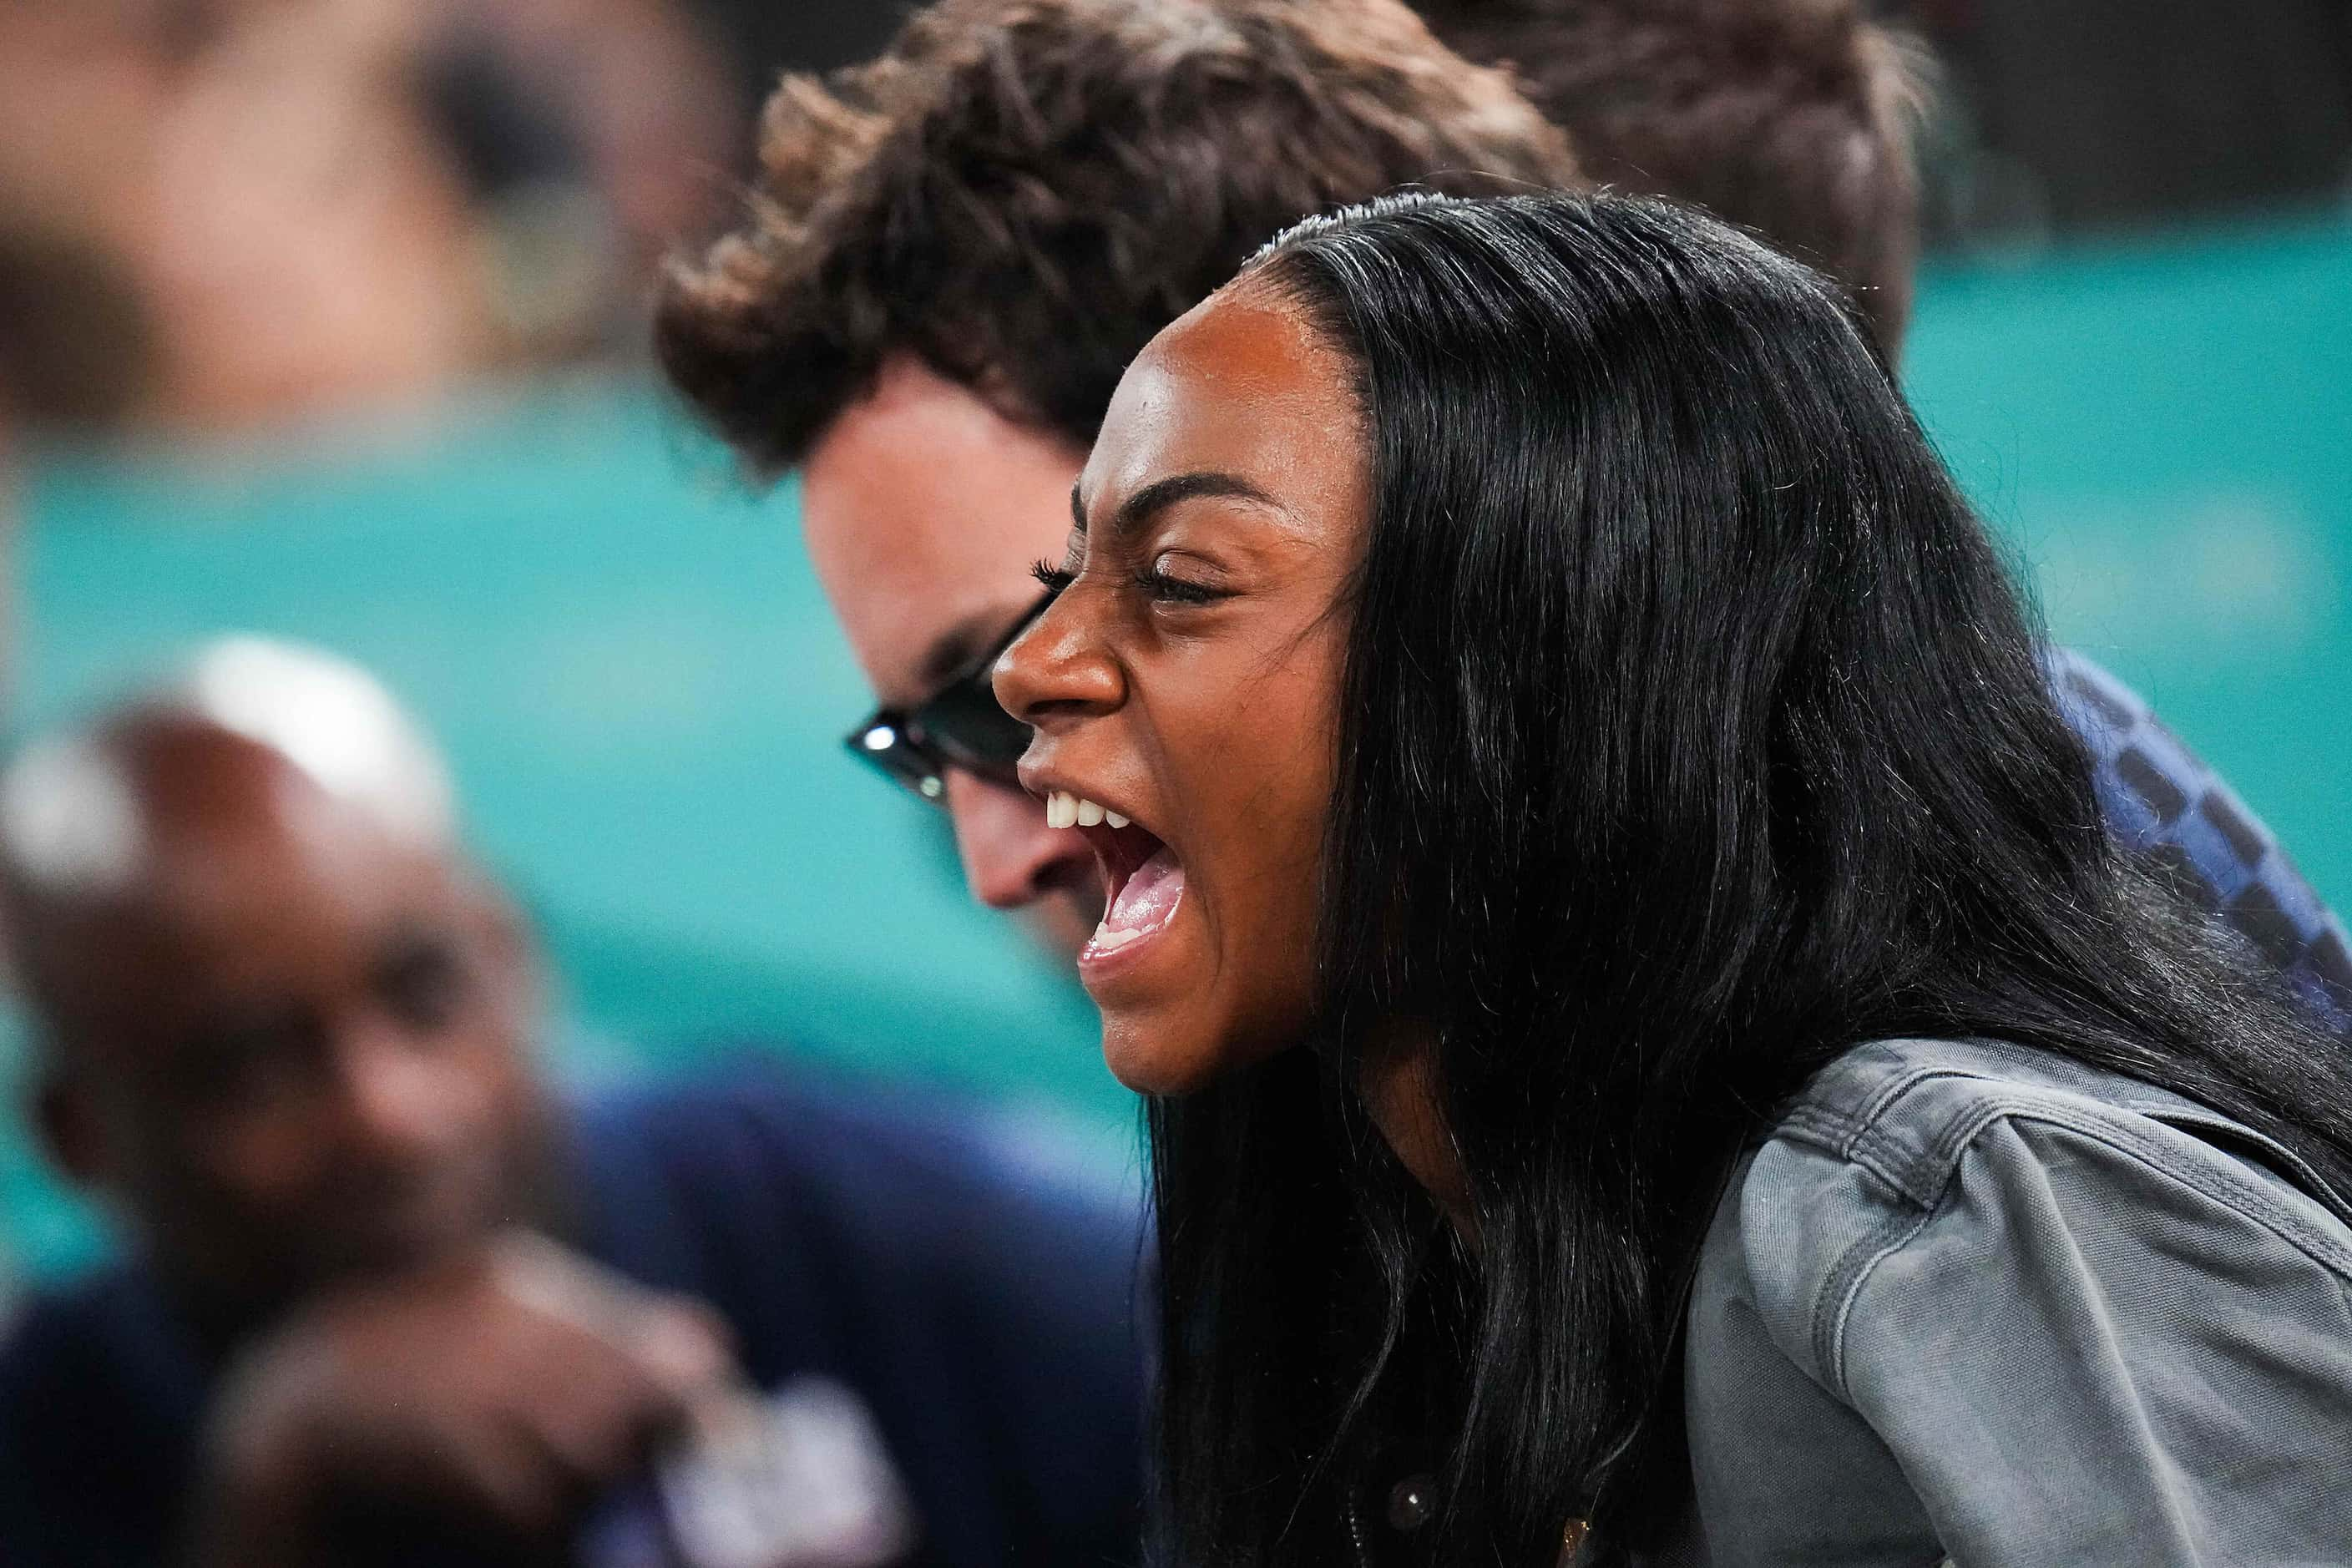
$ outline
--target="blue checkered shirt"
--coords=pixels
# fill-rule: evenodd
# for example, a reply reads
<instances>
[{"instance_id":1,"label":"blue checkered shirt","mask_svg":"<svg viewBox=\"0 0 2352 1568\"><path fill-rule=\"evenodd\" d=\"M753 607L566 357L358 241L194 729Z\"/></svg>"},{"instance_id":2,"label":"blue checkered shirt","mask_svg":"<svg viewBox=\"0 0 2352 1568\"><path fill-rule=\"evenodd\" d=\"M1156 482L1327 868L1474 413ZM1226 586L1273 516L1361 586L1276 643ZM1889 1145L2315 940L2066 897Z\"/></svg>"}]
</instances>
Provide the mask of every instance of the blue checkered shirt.
<instances>
[{"instance_id":1,"label":"blue checkered shirt","mask_svg":"<svg viewBox=\"0 0 2352 1568\"><path fill-rule=\"evenodd\" d=\"M2181 889L2250 941L2330 1025L2352 1031L2352 952L2344 926L2294 868L2273 834L2211 768L2156 718L2146 700L2079 652L2053 648L2049 656L2052 686L2063 710L2092 753L2100 804L2116 837L2160 863Z\"/></svg>"}]
</instances>

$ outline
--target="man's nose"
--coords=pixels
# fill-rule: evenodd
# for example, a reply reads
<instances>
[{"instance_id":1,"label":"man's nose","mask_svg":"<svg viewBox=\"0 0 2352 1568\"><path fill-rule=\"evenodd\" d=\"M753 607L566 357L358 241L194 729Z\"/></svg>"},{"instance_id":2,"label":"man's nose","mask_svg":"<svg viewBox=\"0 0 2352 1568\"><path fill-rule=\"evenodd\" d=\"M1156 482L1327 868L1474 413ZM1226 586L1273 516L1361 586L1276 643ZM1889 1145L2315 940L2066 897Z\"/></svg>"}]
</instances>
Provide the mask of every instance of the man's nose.
<instances>
[{"instance_id":1,"label":"man's nose","mask_svg":"<svg viewBox=\"0 0 2352 1568\"><path fill-rule=\"evenodd\" d=\"M387 1020L368 1020L347 1027L337 1043L339 1106L343 1131L352 1148L388 1164L408 1164L430 1159L445 1145L460 1139L471 1120L467 1079L456 1047L420 1040Z\"/></svg>"},{"instance_id":2,"label":"man's nose","mask_svg":"<svg viewBox=\"0 0 2352 1568\"><path fill-rule=\"evenodd\" d=\"M1097 885L1100 874L1090 847L1077 832L1046 826L1044 805L1020 789L950 770L946 797L969 887L976 898L992 908L1011 910L1067 888Z\"/></svg>"}]
</instances>

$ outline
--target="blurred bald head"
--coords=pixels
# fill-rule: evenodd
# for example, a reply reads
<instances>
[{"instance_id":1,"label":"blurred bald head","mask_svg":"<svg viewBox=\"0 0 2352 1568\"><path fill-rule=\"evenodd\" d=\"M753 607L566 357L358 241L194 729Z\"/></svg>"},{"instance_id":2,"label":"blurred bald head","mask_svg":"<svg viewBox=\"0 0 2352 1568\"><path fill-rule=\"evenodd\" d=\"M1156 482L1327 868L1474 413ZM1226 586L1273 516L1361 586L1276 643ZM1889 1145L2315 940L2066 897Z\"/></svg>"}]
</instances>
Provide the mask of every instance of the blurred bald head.
<instances>
[{"instance_id":1,"label":"blurred bald head","mask_svg":"<svg viewBox=\"0 0 2352 1568\"><path fill-rule=\"evenodd\" d=\"M179 679L76 729L39 740L21 752L0 776L0 865L19 896L41 904L100 904L140 894L141 880L173 876L218 861L204 846L215 840L247 850L352 829L428 854L455 860L454 806L446 768L430 742L381 685L353 664L292 645L241 637L205 648Z\"/></svg>"},{"instance_id":2,"label":"blurred bald head","mask_svg":"<svg viewBox=\"0 0 2352 1568\"><path fill-rule=\"evenodd\" d=\"M20 978L47 1052L39 1112L53 1153L70 1174L113 1195L171 1279L234 1310L259 1308L342 1275L406 1267L530 1213L541 1144L541 1092L530 1055L535 995L527 945L501 897L458 851L446 774L430 744L379 685L352 666L301 648L240 639L208 650L182 679L81 727L28 746L0 778L0 883Z\"/></svg>"}]
</instances>

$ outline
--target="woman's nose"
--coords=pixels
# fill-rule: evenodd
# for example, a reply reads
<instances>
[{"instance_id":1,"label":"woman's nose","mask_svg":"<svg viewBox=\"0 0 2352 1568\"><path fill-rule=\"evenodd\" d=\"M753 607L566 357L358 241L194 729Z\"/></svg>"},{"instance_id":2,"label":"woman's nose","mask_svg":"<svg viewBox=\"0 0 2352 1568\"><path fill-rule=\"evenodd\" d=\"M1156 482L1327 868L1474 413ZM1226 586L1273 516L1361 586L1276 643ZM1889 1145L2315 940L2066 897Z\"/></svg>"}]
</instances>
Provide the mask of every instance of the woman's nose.
<instances>
[{"instance_id":1,"label":"woman's nose","mask_svg":"<svg viewBox=\"0 0 2352 1568\"><path fill-rule=\"evenodd\" d=\"M1099 713L1116 708L1124 696L1123 678L1091 611L1093 595L1075 588L1055 600L1000 657L992 671L992 684L998 701L1011 715L1034 728L1049 728L1057 718Z\"/></svg>"}]
</instances>

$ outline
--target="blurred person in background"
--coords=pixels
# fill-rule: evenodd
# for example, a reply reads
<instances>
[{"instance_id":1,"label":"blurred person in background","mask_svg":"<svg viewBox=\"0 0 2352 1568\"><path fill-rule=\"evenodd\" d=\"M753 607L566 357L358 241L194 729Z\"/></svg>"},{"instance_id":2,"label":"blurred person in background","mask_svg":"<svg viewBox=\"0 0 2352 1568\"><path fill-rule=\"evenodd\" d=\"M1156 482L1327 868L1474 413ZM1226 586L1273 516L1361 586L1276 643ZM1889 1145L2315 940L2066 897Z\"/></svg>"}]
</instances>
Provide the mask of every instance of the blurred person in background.
<instances>
[{"instance_id":1,"label":"blurred person in background","mask_svg":"<svg viewBox=\"0 0 2352 1568\"><path fill-rule=\"evenodd\" d=\"M1753 229L1844 285L1890 363L1898 357L1910 310L1918 250L1918 180L1912 146L1926 60L1915 44L1871 18L1887 10L1863 0L1419 0L1415 6L1439 37L1467 58L1501 66L1568 138L1591 183L1696 205Z\"/></svg>"},{"instance_id":2,"label":"blurred person in background","mask_svg":"<svg viewBox=\"0 0 2352 1568\"><path fill-rule=\"evenodd\" d=\"M1387 0L947 0L916 14L881 59L824 79L788 78L766 110L759 184L739 227L671 277L657 315L658 348L670 380L760 476L798 471L803 528L817 574L882 707L851 734L851 749L950 812L971 891L992 908L1030 910L1055 946L1074 954L1103 913L1101 874L1080 835L1050 826L1011 773L1027 732L1004 718L987 685L994 657L1044 605L1030 566L1060 558L1072 485L1120 371L1144 342L1297 216L1415 183L1448 189L1570 185L1601 174L1623 189L1698 201L1827 270L1851 290L1885 360L1895 361L1907 318L1918 221L1907 124L1916 94L1904 48L1849 0L1533 0L1425 6L1438 30L1516 74L1468 65ZM2077 653L2052 651L2053 687L2093 755L2102 802L2117 834L2161 860L2186 894L2223 915L2331 1021L2352 1019L2352 963L2343 930L2246 806L2121 684Z\"/></svg>"},{"instance_id":3,"label":"blurred person in background","mask_svg":"<svg viewBox=\"0 0 2352 1568\"><path fill-rule=\"evenodd\" d=\"M772 1456L779 1439L729 1437L765 1388L825 1412L803 1473L762 1470L751 1500L798 1497L757 1563L1091 1563L1126 1556L1139 1527L1140 1345L1129 1321L1138 1237L1132 1204L1058 1177L969 1111L912 1105L763 1070L576 1101L541 1075L538 962L518 911L459 847L446 773L414 724L362 671L310 650L240 638L212 648L184 680L23 750L0 780L0 887L16 970L38 1030L36 1119L58 1167L117 1208L132 1240L127 1261L32 1303L0 1350L0 1558L13 1564L694 1562L641 1553L646 1534L694 1538L694 1498L639 1484L669 1447Z\"/></svg>"},{"instance_id":4,"label":"blurred person in background","mask_svg":"<svg viewBox=\"0 0 2352 1568\"><path fill-rule=\"evenodd\" d=\"M26 437L44 429L106 426L116 422L146 395L154 370L152 324L130 282L105 255L59 231L0 220L0 426Z\"/></svg>"},{"instance_id":5,"label":"blurred person in background","mask_svg":"<svg viewBox=\"0 0 2352 1568\"><path fill-rule=\"evenodd\" d=\"M1929 231L1941 247L1997 247L2013 257L2059 236L2303 207L2319 211L2352 197L2352 8L2336 0L2251 0L2226 7L2202 0L2147 0L2125 9L2096 0L1907 0L1902 14L1934 43L1940 68L1938 114L1924 168Z\"/></svg>"},{"instance_id":6,"label":"blurred person in background","mask_svg":"<svg viewBox=\"0 0 2352 1568\"><path fill-rule=\"evenodd\" d=\"M0 214L0 712L9 709L15 667L16 487L27 444L45 429L103 427L114 422L143 395L152 366L150 326L134 293L105 257L57 234L10 223Z\"/></svg>"},{"instance_id":7,"label":"blurred person in background","mask_svg":"<svg viewBox=\"0 0 2352 1568\"><path fill-rule=\"evenodd\" d=\"M151 324L155 374L138 398L109 411L108 424L174 430L228 428L436 393L483 373L606 353L635 338L639 300L656 255L709 209L741 120L722 68L668 0L30 0L0 10L0 224L47 232L100 259L126 281Z\"/></svg>"}]
</instances>

